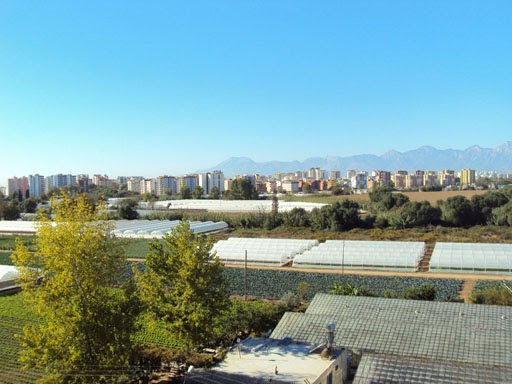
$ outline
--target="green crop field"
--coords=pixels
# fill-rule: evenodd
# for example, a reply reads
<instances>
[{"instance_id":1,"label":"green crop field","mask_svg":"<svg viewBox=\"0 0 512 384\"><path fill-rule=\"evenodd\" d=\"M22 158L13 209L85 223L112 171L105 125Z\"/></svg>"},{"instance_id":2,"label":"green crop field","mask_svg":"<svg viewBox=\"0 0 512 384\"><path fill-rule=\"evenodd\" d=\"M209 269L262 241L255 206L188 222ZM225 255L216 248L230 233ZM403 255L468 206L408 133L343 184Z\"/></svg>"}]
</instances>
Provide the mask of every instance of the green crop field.
<instances>
[{"instance_id":1,"label":"green crop field","mask_svg":"<svg viewBox=\"0 0 512 384\"><path fill-rule=\"evenodd\" d=\"M22 370L22 363L18 362L20 345L15 335L22 333L22 329L24 325L37 323L37 318L24 308L21 295L17 294L12 296L0 296L0 384L32 384L42 375L40 371L36 370Z\"/></svg>"},{"instance_id":2,"label":"green crop field","mask_svg":"<svg viewBox=\"0 0 512 384\"><path fill-rule=\"evenodd\" d=\"M12 261L10 257L10 256L12 252L8 251L0 251L0 265L13 265Z\"/></svg>"}]
</instances>

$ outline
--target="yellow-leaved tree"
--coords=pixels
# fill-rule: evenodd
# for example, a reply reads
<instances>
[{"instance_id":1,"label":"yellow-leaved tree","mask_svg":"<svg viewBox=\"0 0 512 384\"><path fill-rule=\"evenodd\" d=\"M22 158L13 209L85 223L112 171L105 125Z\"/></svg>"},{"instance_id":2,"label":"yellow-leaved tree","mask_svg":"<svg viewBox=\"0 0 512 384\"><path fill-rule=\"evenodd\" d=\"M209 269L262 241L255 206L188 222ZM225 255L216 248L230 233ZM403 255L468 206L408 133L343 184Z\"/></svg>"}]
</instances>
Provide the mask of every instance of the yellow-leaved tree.
<instances>
[{"instance_id":1,"label":"yellow-leaved tree","mask_svg":"<svg viewBox=\"0 0 512 384\"><path fill-rule=\"evenodd\" d=\"M133 288L120 282L126 262L124 248L112 235L112 224L104 219L104 207L101 203L94 206L84 194L74 198L64 193L51 201L52 220L42 213L38 216L36 252L29 252L20 241L13 256L14 263L20 268L23 297L26 303L42 320L39 324L26 326L20 338L23 347L20 359L28 367L40 368L46 373L41 383L113 383L129 371L132 348L131 336L135 329L134 321L139 306L132 297Z\"/></svg>"}]
</instances>

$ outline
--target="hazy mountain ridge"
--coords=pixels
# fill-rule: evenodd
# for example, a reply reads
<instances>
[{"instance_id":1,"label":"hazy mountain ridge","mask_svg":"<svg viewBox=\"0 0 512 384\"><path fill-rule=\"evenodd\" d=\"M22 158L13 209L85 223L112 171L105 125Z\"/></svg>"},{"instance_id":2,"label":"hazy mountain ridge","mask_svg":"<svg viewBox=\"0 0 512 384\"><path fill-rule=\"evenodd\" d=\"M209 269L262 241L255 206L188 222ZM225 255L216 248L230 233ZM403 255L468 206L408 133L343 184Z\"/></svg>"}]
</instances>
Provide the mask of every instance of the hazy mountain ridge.
<instances>
[{"instance_id":1,"label":"hazy mountain ridge","mask_svg":"<svg viewBox=\"0 0 512 384\"><path fill-rule=\"evenodd\" d=\"M260 174L269 175L279 172L286 172L303 171L313 167L318 167L327 171L334 170L346 171L350 169L370 171L376 169L388 170L393 172L400 169L411 171L419 169L426 170L435 170L448 169L459 170L465 168L480 170L503 172L512 172L512 141L509 141L495 148L483 148L477 145L472 146L464 150L458 150L450 149L440 150L430 146L423 146L413 150L402 152L391 150L380 156L369 154L365 154L343 157L338 156L318 157L309 158L303 161L278 161L256 162L246 157L232 157L211 168L198 171L203 172L215 170L222 170L226 176L231 177L238 174Z\"/></svg>"}]
</instances>

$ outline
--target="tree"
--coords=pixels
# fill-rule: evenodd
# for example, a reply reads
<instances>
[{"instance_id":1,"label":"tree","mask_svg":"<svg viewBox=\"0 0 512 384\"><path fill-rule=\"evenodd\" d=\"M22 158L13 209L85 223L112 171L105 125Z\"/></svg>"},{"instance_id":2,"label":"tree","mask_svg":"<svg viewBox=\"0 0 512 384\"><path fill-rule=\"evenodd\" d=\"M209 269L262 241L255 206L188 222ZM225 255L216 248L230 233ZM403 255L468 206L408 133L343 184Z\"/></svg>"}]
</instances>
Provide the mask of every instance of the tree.
<instances>
[{"instance_id":1,"label":"tree","mask_svg":"<svg viewBox=\"0 0 512 384\"><path fill-rule=\"evenodd\" d=\"M241 179L233 179L230 194L230 198L234 200L255 200L259 197L257 192L254 186L249 180L243 178Z\"/></svg>"},{"instance_id":2,"label":"tree","mask_svg":"<svg viewBox=\"0 0 512 384\"><path fill-rule=\"evenodd\" d=\"M359 204L356 202L348 199L344 199L331 205L326 205L320 208L321 209L316 208L311 212L310 216L311 228L318 230L325 230L342 231L351 229L362 226L362 222L359 217Z\"/></svg>"},{"instance_id":3,"label":"tree","mask_svg":"<svg viewBox=\"0 0 512 384\"><path fill-rule=\"evenodd\" d=\"M302 191L303 193L307 193L308 194L313 192L313 189L311 185L307 183L303 183L302 186Z\"/></svg>"},{"instance_id":4,"label":"tree","mask_svg":"<svg viewBox=\"0 0 512 384\"><path fill-rule=\"evenodd\" d=\"M21 204L26 214L27 213L35 213L37 208L37 201L32 197L30 197L26 199Z\"/></svg>"},{"instance_id":5,"label":"tree","mask_svg":"<svg viewBox=\"0 0 512 384\"><path fill-rule=\"evenodd\" d=\"M17 200L12 200L8 203L2 202L0 204L0 218L2 218L5 220L15 220L19 218L20 216L20 211L19 206Z\"/></svg>"},{"instance_id":6,"label":"tree","mask_svg":"<svg viewBox=\"0 0 512 384\"><path fill-rule=\"evenodd\" d=\"M391 216L391 226L397 228L408 228L431 225L440 220L441 214L440 208L432 207L428 201L423 201L421 202L406 202L403 206L394 216Z\"/></svg>"},{"instance_id":7,"label":"tree","mask_svg":"<svg viewBox=\"0 0 512 384\"><path fill-rule=\"evenodd\" d=\"M124 369L128 372L132 347L131 336L134 330L134 320L139 306L131 296L129 286L118 287L125 262L124 248L112 235L112 224L104 220L104 205L92 206L83 194L74 199L64 192L58 201L55 197L51 200L54 222L44 216L38 216L38 226L35 253L29 252L19 240L12 260L20 269L22 290L25 302L43 321L25 327L20 338L23 347L20 360L28 367L40 368L47 374L40 382L47 383L113 383L117 381L116 372L121 375Z\"/></svg>"},{"instance_id":8,"label":"tree","mask_svg":"<svg viewBox=\"0 0 512 384\"><path fill-rule=\"evenodd\" d=\"M192 195L189 187L187 186L182 186L180 190L180 195L181 199L191 199Z\"/></svg>"},{"instance_id":9,"label":"tree","mask_svg":"<svg viewBox=\"0 0 512 384\"><path fill-rule=\"evenodd\" d=\"M204 189L200 186L196 186L193 192L192 193L192 197L195 199L201 199L204 193Z\"/></svg>"},{"instance_id":10,"label":"tree","mask_svg":"<svg viewBox=\"0 0 512 384\"><path fill-rule=\"evenodd\" d=\"M214 187L211 188L209 196L210 199L219 199L220 197L220 192L218 188L214 186Z\"/></svg>"},{"instance_id":11,"label":"tree","mask_svg":"<svg viewBox=\"0 0 512 384\"><path fill-rule=\"evenodd\" d=\"M353 286L348 282L343 283L333 282L333 286L329 292L329 294L335 295L356 296L372 296L371 292L369 291L367 287L362 286L362 287Z\"/></svg>"},{"instance_id":12,"label":"tree","mask_svg":"<svg viewBox=\"0 0 512 384\"><path fill-rule=\"evenodd\" d=\"M122 219L129 220L136 220L139 216L139 215L136 209L138 205L138 204L135 200L131 199L125 199L119 204L118 211L119 215Z\"/></svg>"},{"instance_id":13,"label":"tree","mask_svg":"<svg viewBox=\"0 0 512 384\"><path fill-rule=\"evenodd\" d=\"M472 225L474 220L472 207L468 199L463 196L454 196L442 201L441 201L439 205L441 209L442 215L442 220L450 225L455 226L467 226Z\"/></svg>"},{"instance_id":14,"label":"tree","mask_svg":"<svg viewBox=\"0 0 512 384\"><path fill-rule=\"evenodd\" d=\"M167 330L186 345L188 349L194 349L211 341L220 327L220 319L223 312L228 307L228 296L222 271L223 267L218 258L210 253L212 245L211 239L200 236L195 237L191 231L188 223L184 221L169 234L164 235L163 240L150 243L149 252L146 258L146 269L144 273L136 273L136 280L141 299L146 305L149 313L153 319L163 321Z\"/></svg>"}]
</instances>

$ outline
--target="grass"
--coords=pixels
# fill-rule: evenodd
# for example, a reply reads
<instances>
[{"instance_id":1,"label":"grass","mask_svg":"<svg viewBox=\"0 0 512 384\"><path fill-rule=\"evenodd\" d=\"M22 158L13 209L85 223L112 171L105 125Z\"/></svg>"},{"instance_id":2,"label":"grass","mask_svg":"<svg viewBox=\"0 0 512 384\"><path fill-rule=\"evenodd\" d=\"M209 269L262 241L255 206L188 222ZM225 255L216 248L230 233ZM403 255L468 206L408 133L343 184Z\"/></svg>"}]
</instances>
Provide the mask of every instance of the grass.
<instances>
[{"instance_id":1,"label":"grass","mask_svg":"<svg viewBox=\"0 0 512 384\"><path fill-rule=\"evenodd\" d=\"M0 251L0 265L13 265L10 255L13 253L9 251Z\"/></svg>"},{"instance_id":2,"label":"grass","mask_svg":"<svg viewBox=\"0 0 512 384\"><path fill-rule=\"evenodd\" d=\"M0 250L14 250L16 245L15 243L17 238L21 239L28 249L32 251L34 250L34 246L35 236L33 235L21 235L17 236L11 235L0 235Z\"/></svg>"}]
</instances>

